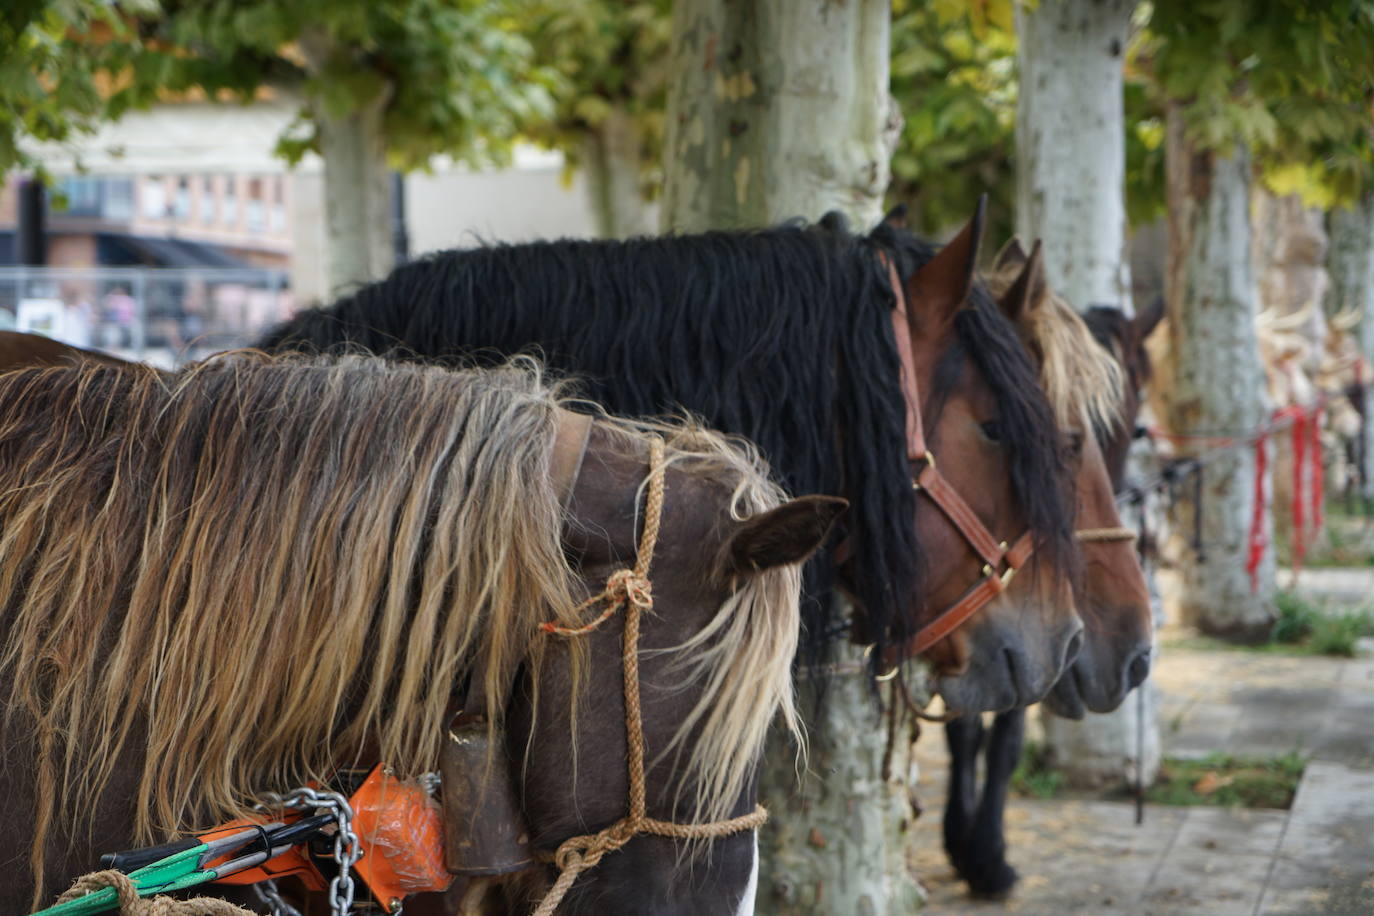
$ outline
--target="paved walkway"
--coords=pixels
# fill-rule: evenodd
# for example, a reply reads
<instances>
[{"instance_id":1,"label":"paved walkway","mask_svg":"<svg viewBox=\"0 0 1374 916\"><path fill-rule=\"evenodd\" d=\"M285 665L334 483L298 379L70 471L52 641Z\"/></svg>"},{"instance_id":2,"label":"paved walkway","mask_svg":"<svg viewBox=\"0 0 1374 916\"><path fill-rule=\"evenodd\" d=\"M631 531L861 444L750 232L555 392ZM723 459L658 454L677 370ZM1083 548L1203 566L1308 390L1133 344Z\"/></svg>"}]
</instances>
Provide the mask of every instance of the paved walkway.
<instances>
[{"instance_id":1,"label":"paved walkway","mask_svg":"<svg viewBox=\"0 0 1374 916\"><path fill-rule=\"evenodd\" d=\"M947 763L942 728L928 727L919 747L922 765L920 796L928 811L918 822L917 870L930 891L929 916L952 914L1129 914L1133 916L1371 916L1374 912L1374 640L1364 640L1360 657L1351 660L1166 647L1154 676L1161 691L1164 751L1171 756L1202 756L1221 749L1239 755L1272 756L1298 748L1311 758L1290 811L1149 806L1143 826L1135 827L1132 804L1082 800L1011 800L1007 813L1009 859L1023 877L1012 898L1004 903L971 901L942 855L939 824ZM1368 601L1374 594L1374 570L1322 571L1302 588Z\"/></svg>"}]
</instances>

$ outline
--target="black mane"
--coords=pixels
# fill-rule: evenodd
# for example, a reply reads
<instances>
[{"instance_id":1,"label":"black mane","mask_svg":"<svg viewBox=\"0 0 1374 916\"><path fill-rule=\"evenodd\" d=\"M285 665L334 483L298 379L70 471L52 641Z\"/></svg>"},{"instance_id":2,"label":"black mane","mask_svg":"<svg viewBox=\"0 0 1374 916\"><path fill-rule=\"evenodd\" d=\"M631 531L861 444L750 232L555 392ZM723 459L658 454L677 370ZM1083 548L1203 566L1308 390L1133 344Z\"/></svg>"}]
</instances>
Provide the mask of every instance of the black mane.
<instances>
[{"instance_id":1,"label":"black mane","mask_svg":"<svg viewBox=\"0 0 1374 916\"><path fill-rule=\"evenodd\" d=\"M609 241L563 240L440 252L413 262L323 309L304 311L259 342L266 349L363 349L405 358L490 363L520 352L538 353L553 369L579 378L580 393L623 415L645 416L690 410L715 428L755 440L789 492L842 494L852 500L847 523L855 547L845 584L863 608L869 632L882 642L907 636L901 599L920 594L921 565L914 527L915 502L905 455L904 412L890 318L893 301L875 241L892 251L897 240L856 237L831 223L810 227L794 224L763 230ZM1070 525L1055 481L1060 479L1053 422L1028 357L989 300L960 319L961 337L1005 404L1003 421L1015 446L1014 479L1031 519L1056 544ZM806 567L803 652L816 662L840 631L832 553L826 550Z\"/></svg>"},{"instance_id":2,"label":"black mane","mask_svg":"<svg viewBox=\"0 0 1374 916\"><path fill-rule=\"evenodd\" d=\"M938 405L956 381L964 356L971 358L995 397L999 408L998 422L1009 450L1012 483L1030 528L1037 536L1037 550L1056 568L1074 572L1077 556L1075 545L1073 475L1066 458L1053 411L1045 395L1037 371L1017 333L983 285L974 284L969 303L954 319L958 342L942 359L936 373L935 390L927 395ZM881 245L898 253L897 266L902 278L907 278L934 257L939 248L904 231L881 225L871 236Z\"/></svg>"}]
</instances>

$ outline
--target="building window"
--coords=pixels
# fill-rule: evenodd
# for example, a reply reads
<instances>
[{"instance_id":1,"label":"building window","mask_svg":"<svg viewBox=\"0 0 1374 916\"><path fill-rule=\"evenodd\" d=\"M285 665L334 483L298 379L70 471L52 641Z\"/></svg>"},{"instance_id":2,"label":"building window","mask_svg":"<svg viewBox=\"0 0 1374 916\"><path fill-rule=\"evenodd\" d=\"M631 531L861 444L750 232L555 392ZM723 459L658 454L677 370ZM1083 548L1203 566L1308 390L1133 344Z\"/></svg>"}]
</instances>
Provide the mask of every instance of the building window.
<instances>
[{"instance_id":1,"label":"building window","mask_svg":"<svg viewBox=\"0 0 1374 916\"><path fill-rule=\"evenodd\" d=\"M184 176L178 179L176 189L174 203L174 216L177 221L188 221L190 217L191 202L190 197L190 186L189 179Z\"/></svg>"},{"instance_id":2,"label":"building window","mask_svg":"<svg viewBox=\"0 0 1374 916\"><path fill-rule=\"evenodd\" d=\"M231 175L225 177L222 221L225 226L232 229L237 228L239 217L237 191L237 176Z\"/></svg>"},{"instance_id":3,"label":"building window","mask_svg":"<svg viewBox=\"0 0 1374 916\"><path fill-rule=\"evenodd\" d=\"M61 179L60 191L65 200L65 214L72 216L85 216L90 217L99 216L101 212L102 179L86 176L68 176Z\"/></svg>"},{"instance_id":4,"label":"building window","mask_svg":"<svg viewBox=\"0 0 1374 916\"><path fill-rule=\"evenodd\" d=\"M219 220L219 198L215 191L214 177L205 174L202 178L199 214L200 220L205 225L212 226Z\"/></svg>"},{"instance_id":5,"label":"building window","mask_svg":"<svg viewBox=\"0 0 1374 916\"><path fill-rule=\"evenodd\" d=\"M281 176L275 176L272 181L273 193L270 217L270 229L273 234L284 234L286 223L284 201L284 190L285 178Z\"/></svg>"},{"instance_id":6,"label":"building window","mask_svg":"<svg viewBox=\"0 0 1374 916\"><path fill-rule=\"evenodd\" d=\"M164 219L167 214L166 190L162 178L158 176L147 176L140 183L139 189L142 215L146 219Z\"/></svg>"},{"instance_id":7,"label":"building window","mask_svg":"<svg viewBox=\"0 0 1374 916\"><path fill-rule=\"evenodd\" d=\"M265 211L263 197L263 183L261 178L253 178L249 180L246 204L246 220L248 230L253 233L261 233L265 227Z\"/></svg>"},{"instance_id":8,"label":"building window","mask_svg":"<svg viewBox=\"0 0 1374 916\"><path fill-rule=\"evenodd\" d=\"M105 178L103 216L106 220L114 222L128 222L134 218L135 181L131 178Z\"/></svg>"}]
</instances>

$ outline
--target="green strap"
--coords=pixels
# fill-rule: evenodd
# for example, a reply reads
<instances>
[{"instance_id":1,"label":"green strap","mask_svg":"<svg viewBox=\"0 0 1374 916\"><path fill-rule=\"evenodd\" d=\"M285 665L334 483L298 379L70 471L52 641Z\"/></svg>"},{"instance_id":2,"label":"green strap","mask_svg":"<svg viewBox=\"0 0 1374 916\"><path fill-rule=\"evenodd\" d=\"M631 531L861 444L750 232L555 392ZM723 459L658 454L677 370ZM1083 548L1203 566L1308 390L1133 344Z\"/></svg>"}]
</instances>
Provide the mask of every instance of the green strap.
<instances>
[{"instance_id":1,"label":"green strap","mask_svg":"<svg viewBox=\"0 0 1374 916\"><path fill-rule=\"evenodd\" d=\"M129 873L129 877L134 883L140 897L186 888L217 879L218 874L214 869L199 869L200 858L209 848L204 842ZM106 912L119 907L118 892L113 888L105 888L36 912L31 916L85 916Z\"/></svg>"}]
</instances>

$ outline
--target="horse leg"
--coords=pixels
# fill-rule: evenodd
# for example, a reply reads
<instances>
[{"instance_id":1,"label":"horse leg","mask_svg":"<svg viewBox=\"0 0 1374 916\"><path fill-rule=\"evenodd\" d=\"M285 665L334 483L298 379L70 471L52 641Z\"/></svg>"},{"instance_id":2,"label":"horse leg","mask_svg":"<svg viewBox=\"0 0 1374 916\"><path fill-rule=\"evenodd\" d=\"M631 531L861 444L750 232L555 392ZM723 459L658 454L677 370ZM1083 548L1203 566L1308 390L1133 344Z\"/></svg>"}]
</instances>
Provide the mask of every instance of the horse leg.
<instances>
[{"instance_id":1,"label":"horse leg","mask_svg":"<svg viewBox=\"0 0 1374 916\"><path fill-rule=\"evenodd\" d=\"M973 827L977 800L977 760L984 734L981 715L975 714L946 722L945 732L950 755L950 766L947 800L943 820L944 848L951 863L963 877L967 855L967 844Z\"/></svg>"},{"instance_id":2,"label":"horse leg","mask_svg":"<svg viewBox=\"0 0 1374 916\"><path fill-rule=\"evenodd\" d=\"M960 874L968 882L971 892L978 896L1001 897L1010 892L1018 878L1016 871L1007 863L1004 827L1004 813L1010 780L1019 760L1025 729L1025 709L1019 708L996 715L991 730L986 751L987 767L986 780L965 849L964 865Z\"/></svg>"}]
</instances>

